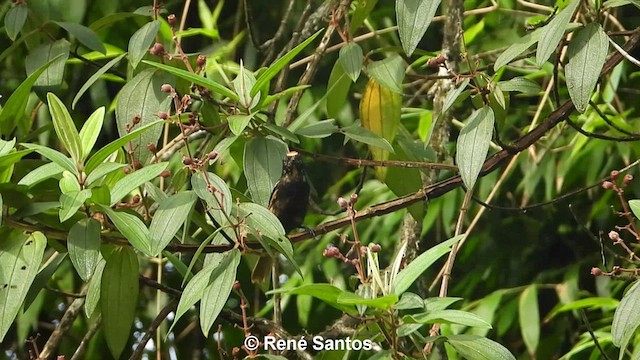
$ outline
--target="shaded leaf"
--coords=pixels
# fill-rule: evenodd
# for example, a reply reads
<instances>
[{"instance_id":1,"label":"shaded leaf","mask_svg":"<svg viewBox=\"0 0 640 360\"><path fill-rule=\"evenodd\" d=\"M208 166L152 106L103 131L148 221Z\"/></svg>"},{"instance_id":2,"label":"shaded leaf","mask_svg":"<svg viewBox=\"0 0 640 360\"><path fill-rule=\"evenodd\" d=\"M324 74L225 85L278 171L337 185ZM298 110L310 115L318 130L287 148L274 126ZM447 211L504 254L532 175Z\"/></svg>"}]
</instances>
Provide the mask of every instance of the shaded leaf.
<instances>
[{"instance_id":1,"label":"shaded leaf","mask_svg":"<svg viewBox=\"0 0 640 360\"><path fill-rule=\"evenodd\" d=\"M393 55L382 60L369 63L367 67L367 72L370 77L370 83L373 79L382 86L395 93L399 94L403 94L402 84L404 76L404 61L399 55Z\"/></svg>"},{"instance_id":2,"label":"shaded leaf","mask_svg":"<svg viewBox=\"0 0 640 360\"><path fill-rule=\"evenodd\" d=\"M111 220L118 230L134 247L148 256L152 256L150 251L151 246L149 240L149 232L144 222L136 216L128 213L119 211L117 212L106 206L99 205L102 210L109 218Z\"/></svg>"},{"instance_id":3,"label":"shaded leaf","mask_svg":"<svg viewBox=\"0 0 640 360\"><path fill-rule=\"evenodd\" d=\"M128 47L129 59L131 66L135 69L144 56L148 52L154 41L160 27L160 21L154 20L144 25L132 35L129 41Z\"/></svg>"},{"instance_id":4,"label":"shaded leaf","mask_svg":"<svg viewBox=\"0 0 640 360\"><path fill-rule=\"evenodd\" d=\"M272 190L282 174L283 161L288 150L286 145L281 141L271 138L258 137L253 139L246 143L244 151L244 174L247 180L247 186L254 202L265 207L268 205Z\"/></svg>"},{"instance_id":5,"label":"shaded leaf","mask_svg":"<svg viewBox=\"0 0 640 360\"><path fill-rule=\"evenodd\" d=\"M41 232L35 232L28 236L14 232L7 238L0 242L0 341L2 341L7 333L20 309L30 287L35 278L42 261L47 241L46 237Z\"/></svg>"},{"instance_id":6,"label":"shaded leaf","mask_svg":"<svg viewBox=\"0 0 640 360\"><path fill-rule=\"evenodd\" d=\"M534 357L537 350L540 338L540 323L538 299L537 285L529 285L521 294L519 300L519 318L520 328L525 344L530 355Z\"/></svg>"},{"instance_id":7,"label":"shaded leaf","mask_svg":"<svg viewBox=\"0 0 640 360\"><path fill-rule=\"evenodd\" d=\"M14 42L18 34L22 29L25 22L27 18L28 13L28 9L25 3L15 3L17 4L8 10L4 18L4 22L5 30L9 38Z\"/></svg>"},{"instance_id":8,"label":"shaded leaf","mask_svg":"<svg viewBox=\"0 0 640 360\"><path fill-rule=\"evenodd\" d=\"M541 67L549 58L554 51L555 51L563 36L566 28L570 21L575 11L580 4L580 0L571 0L567 6L562 10L546 25L540 29L541 31L536 54L536 62L538 67Z\"/></svg>"},{"instance_id":9,"label":"shaded leaf","mask_svg":"<svg viewBox=\"0 0 640 360\"><path fill-rule=\"evenodd\" d=\"M218 262L217 269L219 270L213 272L210 278L210 283L206 288L203 293L200 306L200 323L203 334L207 336L211 327L226 303L234 284L236 277L237 268L241 258L240 251L235 249L223 254L209 254L207 261ZM214 261L209 258L216 258Z\"/></svg>"},{"instance_id":10,"label":"shaded leaf","mask_svg":"<svg viewBox=\"0 0 640 360\"><path fill-rule=\"evenodd\" d=\"M249 124L254 115L251 114L247 114L243 115L229 115L227 118L229 128L234 135L238 136L242 135L242 134L245 129Z\"/></svg>"},{"instance_id":11,"label":"shaded leaf","mask_svg":"<svg viewBox=\"0 0 640 360\"><path fill-rule=\"evenodd\" d=\"M293 58L311 43L315 38L319 36L323 29L320 29L314 34L298 45L291 50L280 58L278 59L259 75L250 93L251 96L255 96L264 86L268 84L271 79L276 76L278 72L284 68Z\"/></svg>"},{"instance_id":12,"label":"shaded leaf","mask_svg":"<svg viewBox=\"0 0 640 360\"><path fill-rule=\"evenodd\" d=\"M628 346L629 342L636 332L637 329L640 324L640 281L636 281L625 293L621 301L614 314L613 321L611 327L611 332L613 340L613 344L621 349L620 353L623 354Z\"/></svg>"},{"instance_id":13,"label":"shaded leaf","mask_svg":"<svg viewBox=\"0 0 640 360\"><path fill-rule=\"evenodd\" d=\"M134 321L139 289L138 271L138 259L133 249L129 247L118 247L106 259L106 264L102 274L100 294L100 301L104 333L105 339L113 357L118 359L129 339L129 335Z\"/></svg>"},{"instance_id":14,"label":"shaded leaf","mask_svg":"<svg viewBox=\"0 0 640 360\"><path fill-rule=\"evenodd\" d=\"M341 64L344 71L349 77L354 82L356 82L360 74L362 67L364 58L362 49L356 42L350 42L340 49L339 56L339 63Z\"/></svg>"},{"instance_id":15,"label":"shaded leaf","mask_svg":"<svg viewBox=\"0 0 640 360\"><path fill-rule=\"evenodd\" d=\"M599 77L608 53L608 38L599 23L590 23L584 28L577 31L568 46L568 56L569 60L565 68L565 74L568 91L574 105L579 112L585 112Z\"/></svg>"},{"instance_id":16,"label":"shaded leaf","mask_svg":"<svg viewBox=\"0 0 640 360\"><path fill-rule=\"evenodd\" d=\"M47 97L50 112L54 128L59 140L63 143L65 147L77 164L81 164L82 162L83 155L82 143L76 127L66 107L56 95L48 92Z\"/></svg>"},{"instance_id":17,"label":"shaded leaf","mask_svg":"<svg viewBox=\"0 0 640 360\"><path fill-rule=\"evenodd\" d=\"M61 194L60 199L60 207L59 216L60 222L64 222L76 214L76 213L84 203L91 195L91 189L85 189L80 191L72 191Z\"/></svg>"},{"instance_id":18,"label":"shaded leaf","mask_svg":"<svg viewBox=\"0 0 640 360\"><path fill-rule=\"evenodd\" d=\"M423 272L427 270L435 261L450 251L453 244L462 239L463 235L458 235L431 248L420 255L411 262L403 269L397 275L393 284L393 293L399 295L405 292Z\"/></svg>"},{"instance_id":19,"label":"shaded leaf","mask_svg":"<svg viewBox=\"0 0 640 360\"><path fill-rule=\"evenodd\" d=\"M104 65L99 69L87 80L76 94L72 102L72 109L75 109L76 105L84 93L103 75L119 62L126 54L125 52L117 57L111 60Z\"/></svg>"},{"instance_id":20,"label":"shaded leaf","mask_svg":"<svg viewBox=\"0 0 640 360\"><path fill-rule=\"evenodd\" d=\"M348 93L350 88L351 82L345 73L342 65L338 60L334 65L330 74L327 86L328 90L326 94L326 105L327 115L333 118L337 118L341 110L342 110L348 99Z\"/></svg>"},{"instance_id":21,"label":"shaded leaf","mask_svg":"<svg viewBox=\"0 0 640 360\"><path fill-rule=\"evenodd\" d=\"M484 337L469 335L451 335L447 337L447 342L453 346L458 353L468 360L515 360L516 358L502 345L494 341Z\"/></svg>"},{"instance_id":22,"label":"shaded leaf","mask_svg":"<svg viewBox=\"0 0 640 360\"><path fill-rule=\"evenodd\" d=\"M67 246L72 264L82 279L86 282L92 277L97 267L99 262L102 258L100 251L100 233L101 227L100 223L93 219L83 219L72 226L69 232L67 240Z\"/></svg>"},{"instance_id":23,"label":"shaded leaf","mask_svg":"<svg viewBox=\"0 0 640 360\"><path fill-rule=\"evenodd\" d=\"M167 162L150 165L139 169L119 180L111 190L111 205L114 205L134 190L141 186L145 183L159 176L167 167L169 163Z\"/></svg>"},{"instance_id":24,"label":"shaded leaf","mask_svg":"<svg viewBox=\"0 0 640 360\"><path fill-rule=\"evenodd\" d=\"M335 123L335 119L330 119L326 120L323 120L306 126L296 131L296 134L307 137L312 138L322 138L327 137L334 133L338 132L340 129Z\"/></svg>"},{"instance_id":25,"label":"shaded leaf","mask_svg":"<svg viewBox=\"0 0 640 360\"><path fill-rule=\"evenodd\" d=\"M107 53L106 49L100 39L95 32L91 29L87 27L80 24L67 22L62 22L54 21L54 23L64 29L70 34L74 36L77 40L79 42L89 49L105 54Z\"/></svg>"},{"instance_id":26,"label":"shaded leaf","mask_svg":"<svg viewBox=\"0 0 640 360\"><path fill-rule=\"evenodd\" d=\"M411 56L425 33L433 18L441 1L439 0L396 0L396 13L399 35L404 50L407 55Z\"/></svg>"},{"instance_id":27,"label":"shaded leaf","mask_svg":"<svg viewBox=\"0 0 640 360\"><path fill-rule=\"evenodd\" d=\"M176 194L159 202L159 205L150 224L149 230L151 254L156 257L169 243L187 219L189 215L197 197L195 193L190 191L184 191Z\"/></svg>"},{"instance_id":28,"label":"shaded leaf","mask_svg":"<svg viewBox=\"0 0 640 360\"><path fill-rule=\"evenodd\" d=\"M466 125L460 132L457 143L456 162L459 168L460 174L467 189L472 190L486 158L494 129L494 114L491 108L486 106L481 109L475 111L470 115Z\"/></svg>"},{"instance_id":29,"label":"shaded leaf","mask_svg":"<svg viewBox=\"0 0 640 360\"><path fill-rule=\"evenodd\" d=\"M227 215L229 215L231 210L233 200L230 189L223 179L208 171L205 176L205 174L198 172L191 177L191 182L192 188L199 198L205 201L208 211L219 224L225 224ZM212 194L208 189L207 183L209 183L213 186Z\"/></svg>"},{"instance_id":30,"label":"shaded leaf","mask_svg":"<svg viewBox=\"0 0 640 360\"><path fill-rule=\"evenodd\" d=\"M532 80L522 77L515 77L507 81L502 81L498 82L498 85L503 92L518 92L523 93L529 95L535 95L539 93L542 89L538 83Z\"/></svg>"},{"instance_id":31,"label":"shaded leaf","mask_svg":"<svg viewBox=\"0 0 640 360\"><path fill-rule=\"evenodd\" d=\"M140 117L140 122L132 130L138 129L138 128L154 122L158 119L158 112L162 111L167 112L169 109L171 97L161 91L161 86L166 83L170 83L170 79L154 69L146 69L127 82L118 95L116 106L116 119L118 126L118 132L121 138L130 132L127 127L131 127L134 117ZM131 141L134 150L133 154L134 158L144 164L149 159L152 157L152 153L147 149L147 144L151 143L156 144L162 130L161 124L157 124L151 129L141 134L136 138Z\"/></svg>"},{"instance_id":32,"label":"shaded leaf","mask_svg":"<svg viewBox=\"0 0 640 360\"><path fill-rule=\"evenodd\" d=\"M389 152L394 152L393 148L389 142L385 139L374 133L364 128L358 124L355 124L350 126L340 129L340 132L347 138L355 140Z\"/></svg>"},{"instance_id":33,"label":"shaded leaf","mask_svg":"<svg viewBox=\"0 0 640 360\"><path fill-rule=\"evenodd\" d=\"M29 76L42 66L53 59L55 59L36 80L34 86L43 87L45 90L57 87L62 84L64 71L65 63L69 55L70 43L63 39L50 44L43 44L32 50L30 52L25 59L25 67Z\"/></svg>"},{"instance_id":34,"label":"shaded leaf","mask_svg":"<svg viewBox=\"0 0 640 360\"><path fill-rule=\"evenodd\" d=\"M93 275L90 280L85 300L84 308L85 314L88 318L92 318L93 314L99 303L102 275L106 262L103 258L98 263L95 270Z\"/></svg>"}]
</instances>

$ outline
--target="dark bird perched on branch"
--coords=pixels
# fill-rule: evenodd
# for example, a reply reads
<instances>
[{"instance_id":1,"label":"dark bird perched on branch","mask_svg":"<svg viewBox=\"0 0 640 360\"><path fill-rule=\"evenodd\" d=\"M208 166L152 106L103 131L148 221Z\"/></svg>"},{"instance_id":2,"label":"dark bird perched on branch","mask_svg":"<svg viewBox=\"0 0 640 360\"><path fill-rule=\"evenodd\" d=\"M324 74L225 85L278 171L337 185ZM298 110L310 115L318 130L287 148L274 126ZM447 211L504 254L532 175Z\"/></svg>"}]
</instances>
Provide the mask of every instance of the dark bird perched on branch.
<instances>
[{"instance_id":1,"label":"dark bird perched on branch","mask_svg":"<svg viewBox=\"0 0 640 360\"><path fill-rule=\"evenodd\" d=\"M276 184L272 192L269 203L268 208L281 221L286 233L287 233L301 226L307 210L309 199L310 187L305 175L304 166L297 152L291 150L286 156L283 167L283 172L282 176Z\"/></svg>"},{"instance_id":2,"label":"dark bird perched on branch","mask_svg":"<svg viewBox=\"0 0 640 360\"><path fill-rule=\"evenodd\" d=\"M282 176L276 184L271 194L269 202L268 209L279 219L283 226L286 234L299 227L300 228L305 217L309 201L310 187L304 169L304 165L297 152L293 151L287 153L283 166ZM268 256L261 256L258 260L254 267L252 275L252 282L257 283L263 282L271 270L272 264L272 259Z\"/></svg>"}]
</instances>

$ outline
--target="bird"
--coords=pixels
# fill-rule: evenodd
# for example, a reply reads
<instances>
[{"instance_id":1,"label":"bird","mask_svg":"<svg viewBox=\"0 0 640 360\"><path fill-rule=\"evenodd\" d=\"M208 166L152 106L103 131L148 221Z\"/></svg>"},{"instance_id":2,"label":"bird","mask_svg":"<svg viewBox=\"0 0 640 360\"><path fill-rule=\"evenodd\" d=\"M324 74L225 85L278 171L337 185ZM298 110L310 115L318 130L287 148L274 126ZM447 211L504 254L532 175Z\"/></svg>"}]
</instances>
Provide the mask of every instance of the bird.
<instances>
[{"instance_id":1,"label":"bird","mask_svg":"<svg viewBox=\"0 0 640 360\"><path fill-rule=\"evenodd\" d=\"M296 229L301 227L308 208L310 190L310 186L306 176L303 163L298 152L291 151L286 154L283 164L283 169L281 177L277 182L272 191L268 205L268 210L272 212L282 224L286 235ZM262 283L267 277L273 264L273 260L270 256L264 255L259 257L252 271L252 283Z\"/></svg>"}]
</instances>

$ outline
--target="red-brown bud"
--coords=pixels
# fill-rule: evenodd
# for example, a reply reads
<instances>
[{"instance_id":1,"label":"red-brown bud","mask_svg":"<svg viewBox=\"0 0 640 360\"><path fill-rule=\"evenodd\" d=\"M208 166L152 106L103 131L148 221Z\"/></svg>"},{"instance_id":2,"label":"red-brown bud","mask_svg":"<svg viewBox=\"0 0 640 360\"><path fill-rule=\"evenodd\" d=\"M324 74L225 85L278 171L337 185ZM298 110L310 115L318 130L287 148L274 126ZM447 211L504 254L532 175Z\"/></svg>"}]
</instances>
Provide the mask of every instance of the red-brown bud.
<instances>
[{"instance_id":1,"label":"red-brown bud","mask_svg":"<svg viewBox=\"0 0 640 360\"><path fill-rule=\"evenodd\" d=\"M613 241L617 241L620 240L620 237L618 232L614 231L610 231L608 234L609 238Z\"/></svg>"},{"instance_id":2,"label":"red-brown bud","mask_svg":"<svg viewBox=\"0 0 640 360\"><path fill-rule=\"evenodd\" d=\"M351 194L350 198L350 202L351 204L355 204L358 198L358 195L354 193L355 194Z\"/></svg>"},{"instance_id":3,"label":"red-brown bud","mask_svg":"<svg viewBox=\"0 0 640 360\"><path fill-rule=\"evenodd\" d=\"M214 150L212 151L208 154L208 158L209 160L213 160L217 158L218 156L219 155L217 151Z\"/></svg>"},{"instance_id":4,"label":"red-brown bud","mask_svg":"<svg viewBox=\"0 0 640 360\"><path fill-rule=\"evenodd\" d=\"M347 208L349 204L348 203L343 197L339 197L337 201L338 205L341 207L346 209Z\"/></svg>"},{"instance_id":5,"label":"red-brown bud","mask_svg":"<svg viewBox=\"0 0 640 360\"><path fill-rule=\"evenodd\" d=\"M171 175L171 171L169 170L163 170L165 171L161 172L159 176L163 178L166 178L170 176Z\"/></svg>"},{"instance_id":6,"label":"red-brown bud","mask_svg":"<svg viewBox=\"0 0 640 360\"><path fill-rule=\"evenodd\" d=\"M603 274L602 270L597 267L593 267L591 270L591 275L597 276L601 276Z\"/></svg>"},{"instance_id":7,"label":"red-brown bud","mask_svg":"<svg viewBox=\"0 0 640 360\"><path fill-rule=\"evenodd\" d=\"M241 289L241 287L240 282L236 280L233 285L233 287L236 291Z\"/></svg>"},{"instance_id":8,"label":"red-brown bud","mask_svg":"<svg viewBox=\"0 0 640 360\"><path fill-rule=\"evenodd\" d=\"M126 174L130 174L131 172L131 168L127 167L125 167L124 166L123 171Z\"/></svg>"},{"instance_id":9,"label":"red-brown bud","mask_svg":"<svg viewBox=\"0 0 640 360\"><path fill-rule=\"evenodd\" d=\"M175 14L170 14L167 18L167 23L168 21L169 25L173 26L174 25L176 21L176 17Z\"/></svg>"},{"instance_id":10,"label":"red-brown bud","mask_svg":"<svg viewBox=\"0 0 640 360\"><path fill-rule=\"evenodd\" d=\"M148 143L147 145L147 149L151 152L155 154L157 151L156 146L152 143Z\"/></svg>"},{"instance_id":11,"label":"red-brown bud","mask_svg":"<svg viewBox=\"0 0 640 360\"><path fill-rule=\"evenodd\" d=\"M206 63L206 57L203 55L198 55L197 60L197 64L198 66L203 67Z\"/></svg>"},{"instance_id":12,"label":"red-brown bud","mask_svg":"<svg viewBox=\"0 0 640 360\"><path fill-rule=\"evenodd\" d=\"M157 114L157 115L160 119L167 120L169 116L168 115L167 113L163 111L159 111Z\"/></svg>"},{"instance_id":13,"label":"red-brown bud","mask_svg":"<svg viewBox=\"0 0 640 360\"><path fill-rule=\"evenodd\" d=\"M188 165L187 166L192 164L193 163L193 159L189 157L185 156L186 157L183 157L182 162L184 165Z\"/></svg>"},{"instance_id":14,"label":"red-brown bud","mask_svg":"<svg viewBox=\"0 0 640 360\"><path fill-rule=\"evenodd\" d=\"M138 114L139 115L135 115L132 120L132 123L135 125L139 124L141 120L141 116Z\"/></svg>"},{"instance_id":15,"label":"red-brown bud","mask_svg":"<svg viewBox=\"0 0 640 360\"><path fill-rule=\"evenodd\" d=\"M163 84L161 87L161 91L167 93L171 93L175 90L174 89L170 84Z\"/></svg>"},{"instance_id":16,"label":"red-brown bud","mask_svg":"<svg viewBox=\"0 0 640 360\"><path fill-rule=\"evenodd\" d=\"M623 181L624 184L627 185L633 180L633 176L629 174L627 175L625 175Z\"/></svg>"},{"instance_id":17,"label":"red-brown bud","mask_svg":"<svg viewBox=\"0 0 640 360\"><path fill-rule=\"evenodd\" d=\"M132 199L132 203L139 203L141 199L140 195L136 194Z\"/></svg>"},{"instance_id":18,"label":"red-brown bud","mask_svg":"<svg viewBox=\"0 0 640 360\"><path fill-rule=\"evenodd\" d=\"M381 246L378 244L373 244L370 248L372 253L377 253L381 251Z\"/></svg>"},{"instance_id":19,"label":"red-brown bud","mask_svg":"<svg viewBox=\"0 0 640 360\"><path fill-rule=\"evenodd\" d=\"M619 172L620 171L614 170L610 172L610 175L611 179L615 179L619 174Z\"/></svg>"},{"instance_id":20,"label":"red-brown bud","mask_svg":"<svg viewBox=\"0 0 640 360\"><path fill-rule=\"evenodd\" d=\"M161 56L165 54L166 52L166 51L161 43L155 43L149 50L151 54L157 56Z\"/></svg>"},{"instance_id":21,"label":"red-brown bud","mask_svg":"<svg viewBox=\"0 0 640 360\"><path fill-rule=\"evenodd\" d=\"M139 161L135 160L136 161L133 161L132 165L135 170L137 170L143 167L141 163Z\"/></svg>"},{"instance_id":22,"label":"red-brown bud","mask_svg":"<svg viewBox=\"0 0 640 360\"><path fill-rule=\"evenodd\" d=\"M614 184L612 182L608 181L604 181L602 184L602 188L608 190L610 190L614 188Z\"/></svg>"}]
</instances>

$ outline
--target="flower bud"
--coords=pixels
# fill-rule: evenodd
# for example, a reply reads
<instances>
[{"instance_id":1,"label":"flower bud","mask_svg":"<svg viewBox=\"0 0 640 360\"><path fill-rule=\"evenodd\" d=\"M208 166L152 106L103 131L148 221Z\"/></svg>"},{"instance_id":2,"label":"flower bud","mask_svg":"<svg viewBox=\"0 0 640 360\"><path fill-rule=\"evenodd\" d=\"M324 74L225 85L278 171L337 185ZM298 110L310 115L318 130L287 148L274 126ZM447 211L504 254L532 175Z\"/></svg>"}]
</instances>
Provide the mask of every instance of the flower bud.
<instances>
[{"instance_id":1,"label":"flower bud","mask_svg":"<svg viewBox=\"0 0 640 360\"><path fill-rule=\"evenodd\" d=\"M613 180L614 179L619 175L619 171L615 170L614 170L610 172L610 176Z\"/></svg>"},{"instance_id":2,"label":"flower bud","mask_svg":"<svg viewBox=\"0 0 640 360\"><path fill-rule=\"evenodd\" d=\"M166 51L161 43L155 43L149 50L152 55L161 56L165 54L166 52Z\"/></svg>"},{"instance_id":3,"label":"flower bud","mask_svg":"<svg viewBox=\"0 0 640 360\"><path fill-rule=\"evenodd\" d=\"M134 161L133 161L132 165L135 170L137 170L141 168L142 168L142 164L138 161L136 160Z\"/></svg>"},{"instance_id":4,"label":"flower bud","mask_svg":"<svg viewBox=\"0 0 640 360\"><path fill-rule=\"evenodd\" d=\"M625 175L623 181L624 184L627 185L633 180L633 176L631 175Z\"/></svg>"},{"instance_id":5,"label":"flower bud","mask_svg":"<svg viewBox=\"0 0 640 360\"><path fill-rule=\"evenodd\" d=\"M602 184L602 188L608 190L610 190L614 188L614 184L612 182L608 181L604 181Z\"/></svg>"},{"instance_id":6,"label":"flower bud","mask_svg":"<svg viewBox=\"0 0 640 360\"><path fill-rule=\"evenodd\" d=\"M193 159L189 157L186 156L182 158L182 163L187 166L192 164L193 163Z\"/></svg>"},{"instance_id":7,"label":"flower bud","mask_svg":"<svg viewBox=\"0 0 640 360\"><path fill-rule=\"evenodd\" d=\"M171 175L171 171L169 170L163 170L165 171L161 172L159 176L163 178L166 178L170 176Z\"/></svg>"},{"instance_id":8,"label":"flower bud","mask_svg":"<svg viewBox=\"0 0 640 360\"><path fill-rule=\"evenodd\" d=\"M203 67L206 63L206 57L203 55L198 55L197 60L197 64L198 66Z\"/></svg>"},{"instance_id":9,"label":"flower bud","mask_svg":"<svg viewBox=\"0 0 640 360\"><path fill-rule=\"evenodd\" d=\"M617 241L620 240L620 237L618 232L614 231L610 231L608 234L609 238L613 241Z\"/></svg>"},{"instance_id":10,"label":"flower bud","mask_svg":"<svg viewBox=\"0 0 640 360\"><path fill-rule=\"evenodd\" d=\"M355 204L358 198L358 196L355 192L354 194L351 194L350 198L350 202L351 204Z\"/></svg>"},{"instance_id":11,"label":"flower bud","mask_svg":"<svg viewBox=\"0 0 640 360\"><path fill-rule=\"evenodd\" d=\"M348 203L343 197L339 197L337 201L338 205L341 207L346 209L348 207Z\"/></svg>"},{"instance_id":12,"label":"flower bud","mask_svg":"<svg viewBox=\"0 0 640 360\"><path fill-rule=\"evenodd\" d=\"M175 14L170 14L167 19L168 24L172 26L174 25L176 21L176 17Z\"/></svg>"},{"instance_id":13,"label":"flower bud","mask_svg":"<svg viewBox=\"0 0 640 360\"><path fill-rule=\"evenodd\" d=\"M378 244L373 244L370 248L372 253L377 253L381 251L381 246Z\"/></svg>"},{"instance_id":14,"label":"flower bud","mask_svg":"<svg viewBox=\"0 0 640 360\"><path fill-rule=\"evenodd\" d=\"M591 275L598 276L602 275L603 274L602 270L597 267L593 267L592 269L591 267Z\"/></svg>"},{"instance_id":15,"label":"flower bud","mask_svg":"<svg viewBox=\"0 0 640 360\"><path fill-rule=\"evenodd\" d=\"M166 93L170 93L174 91L174 88L169 84L163 84L161 87L161 91Z\"/></svg>"},{"instance_id":16,"label":"flower bud","mask_svg":"<svg viewBox=\"0 0 640 360\"><path fill-rule=\"evenodd\" d=\"M159 111L157 114L157 116L161 119L165 120L169 117L167 113L163 111Z\"/></svg>"},{"instance_id":17,"label":"flower bud","mask_svg":"<svg viewBox=\"0 0 640 360\"><path fill-rule=\"evenodd\" d=\"M147 149L151 152L155 154L157 151L156 146L152 143L148 143L147 145Z\"/></svg>"}]
</instances>

